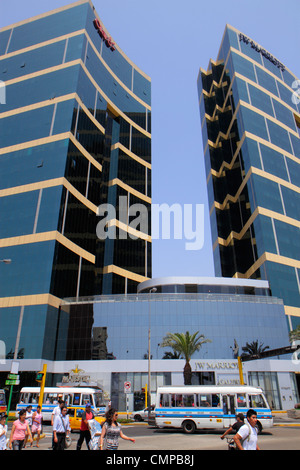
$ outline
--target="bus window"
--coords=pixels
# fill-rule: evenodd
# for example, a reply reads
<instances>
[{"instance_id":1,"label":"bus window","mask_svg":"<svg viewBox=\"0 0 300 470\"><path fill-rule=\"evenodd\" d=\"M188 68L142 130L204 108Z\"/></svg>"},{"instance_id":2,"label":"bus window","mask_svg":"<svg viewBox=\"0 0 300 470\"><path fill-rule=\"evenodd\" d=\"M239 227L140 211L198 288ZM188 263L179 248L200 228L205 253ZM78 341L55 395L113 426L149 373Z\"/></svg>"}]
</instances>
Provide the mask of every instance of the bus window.
<instances>
[{"instance_id":1,"label":"bus window","mask_svg":"<svg viewBox=\"0 0 300 470\"><path fill-rule=\"evenodd\" d=\"M215 407L220 407L220 395L218 394L212 394L212 405L210 406Z\"/></svg>"},{"instance_id":2,"label":"bus window","mask_svg":"<svg viewBox=\"0 0 300 470\"><path fill-rule=\"evenodd\" d=\"M4 392L0 392L0 406L1 406L5 405L6 401L5 400L5 396Z\"/></svg>"},{"instance_id":3,"label":"bus window","mask_svg":"<svg viewBox=\"0 0 300 470\"><path fill-rule=\"evenodd\" d=\"M237 407L242 407L246 408L247 407L246 394L240 393L238 393L237 396Z\"/></svg>"},{"instance_id":4,"label":"bus window","mask_svg":"<svg viewBox=\"0 0 300 470\"><path fill-rule=\"evenodd\" d=\"M54 404L54 405L58 404L58 401L57 394L53 393L45 393L45 401L46 399L45 403L50 404Z\"/></svg>"},{"instance_id":5,"label":"bus window","mask_svg":"<svg viewBox=\"0 0 300 470\"><path fill-rule=\"evenodd\" d=\"M25 403L36 404L37 404L39 400L39 394L37 393L30 393L28 394L29 396L28 401Z\"/></svg>"},{"instance_id":6,"label":"bus window","mask_svg":"<svg viewBox=\"0 0 300 470\"><path fill-rule=\"evenodd\" d=\"M70 406L74 403L72 403L73 395L71 394L65 394L64 397L65 404L66 406Z\"/></svg>"},{"instance_id":7,"label":"bus window","mask_svg":"<svg viewBox=\"0 0 300 470\"><path fill-rule=\"evenodd\" d=\"M199 395L199 406L202 407L208 407L212 406L211 403L211 396L212 395L208 394L201 395L203 394Z\"/></svg>"},{"instance_id":8,"label":"bus window","mask_svg":"<svg viewBox=\"0 0 300 470\"><path fill-rule=\"evenodd\" d=\"M79 393L74 393L73 404L73 406L79 406L80 404L80 400L81 394Z\"/></svg>"},{"instance_id":9,"label":"bus window","mask_svg":"<svg viewBox=\"0 0 300 470\"><path fill-rule=\"evenodd\" d=\"M160 406L163 407L169 407L170 405L169 401L170 395L168 394L161 394L160 399Z\"/></svg>"},{"instance_id":10,"label":"bus window","mask_svg":"<svg viewBox=\"0 0 300 470\"><path fill-rule=\"evenodd\" d=\"M182 399L182 395L177 394L173 394L172 396L171 394L171 407L181 407L183 406Z\"/></svg>"},{"instance_id":11,"label":"bus window","mask_svg":"<svg viewBox=\"0 0 300 470\"><path fill-rule=\"evenodd\" d=\"M94 403L92 403L95 407L99 407L101 406L103 401L102 397L102 393L95 393L94 396Z\"/></svg>"},{"instance_id":12,"label":"bus window","mask_svg":"<svg viewBox=\"0 0 300 470\"><path fill-rule=\"evenodd\" d=\"M266 408L267 406L264 399L262 395L255 394L257 395L249 395L249 398L250 408Z\"/></svg>"},{"instance_id":13,"label":"bus window","mask_svg":"<svg viewBox=\"0 0 300 470\"><path fill-rule=\"evenodd\" d=\"M187 395L183 395L182 398L183 407L191 407L195 406L194 394L189 394Z\"/></svg>"},{"instance_id":14,"label":"bus window","mask_svg":"<svg viewBox=\"0 0 300 470\"><path fill-rule=\"evenodd\" d=\"M85 405L88 403L92 404L92 396L88 394L83 394L82 397L82 403L80 404Z\"/></svg>"}]
</instances>

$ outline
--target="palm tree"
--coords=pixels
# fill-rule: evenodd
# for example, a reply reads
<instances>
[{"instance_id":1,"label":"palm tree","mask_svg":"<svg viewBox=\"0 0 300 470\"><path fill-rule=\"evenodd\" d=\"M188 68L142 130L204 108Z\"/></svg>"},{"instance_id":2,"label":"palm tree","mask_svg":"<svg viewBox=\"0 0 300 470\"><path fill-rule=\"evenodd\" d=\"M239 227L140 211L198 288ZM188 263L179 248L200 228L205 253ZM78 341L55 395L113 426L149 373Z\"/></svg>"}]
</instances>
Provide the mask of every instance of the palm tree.
<instances>
[{"instance_id":1,"label":"palm tree","mask_svg":"<svg viewBox=\"0 0 300 470\"><path fill-rule=\"evenodd\" d=\"M171 347L175 353L177 353L185 358L186 362L183 373L184 377L184 385L191 385L192 375L192 370L190 365L190 361L191 357L195 352L200 350L202 344L207 343L212 341L205 338L205 336L198 331L191 335L188 331L185 333L174 333L176 334L169 333L164 337L160 347Z\"/></svg>"},{"instance_id":2,"label":"palm tree","mask_svg":"<svg viewBox=\"0 0 300 470\"><path fill-rule=\"evenodd\" d=\"M166 351L163 356L162 359L181 359L181 354L175 351L171 352L173 351Z\"/></svg>"},{"instance_id":3,"label":"palm tree","mask_svg":"<svg viewBox=\"0 0 300 470\"><path fill-rule=\"evenodd\" d=\"M300 325L298 325L297 328L289 332L289 336L290 342L299 341L300 339Z\"/></svg>"},{"instance_id":4,"label":"palm tree","mask_svg":"<svg viewBox=\"0 0 300 470\"><path fill-rule=\"evenodd\" d=\"M243 352L241 356L242 359L251 356L257 356L259 357L261 353L270 348L268 347L270 346L263 346L263 343L258 344L258 340L257 340L250 343L246 342L246 346L242 347Z\"/></svg>"}]
</instances>

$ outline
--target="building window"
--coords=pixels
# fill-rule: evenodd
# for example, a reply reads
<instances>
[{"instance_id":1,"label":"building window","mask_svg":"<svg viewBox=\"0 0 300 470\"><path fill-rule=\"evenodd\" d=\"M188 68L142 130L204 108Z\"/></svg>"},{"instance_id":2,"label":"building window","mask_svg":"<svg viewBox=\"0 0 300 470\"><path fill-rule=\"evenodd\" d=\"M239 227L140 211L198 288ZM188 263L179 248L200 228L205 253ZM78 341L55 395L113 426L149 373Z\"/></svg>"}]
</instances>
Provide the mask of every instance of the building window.
<instances>
[{"instance_id":1,"label":"building window","mask_svg":"<svg viewBox=\"0 0 300 470\"><path fill-rule=\"evenodd\" d=\"M278 409L276 410L282 409L280 396L279 389L277 374L276 372L249 372L248 376L249 380L249 385L261 388L263 391L272 410L273 409Z\"/></svg>"}]
</instances>

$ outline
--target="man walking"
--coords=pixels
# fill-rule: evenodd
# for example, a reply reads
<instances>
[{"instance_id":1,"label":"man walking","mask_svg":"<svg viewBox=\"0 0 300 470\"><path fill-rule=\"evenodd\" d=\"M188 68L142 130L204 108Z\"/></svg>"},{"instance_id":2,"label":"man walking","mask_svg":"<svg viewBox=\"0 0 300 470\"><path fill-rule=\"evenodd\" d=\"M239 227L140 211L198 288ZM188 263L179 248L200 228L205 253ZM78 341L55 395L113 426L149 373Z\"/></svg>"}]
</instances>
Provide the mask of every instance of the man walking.
<instances>
[{"instance_id":1,"label":"man walking","mask_svg":"<svg viewBox=\"0 0 300 470\"><path fill-rule=\"evenodd\" d=\"M64 406L61 411L61 414L55 416L53 426L53 439L54 445L53 450L64 450L65 448L65 441L71 430L69 421L69 417L67 414L67 407Z\"/></svg>"},{"instance_id":2,"label":"man walking","mask_svg":"<svg viewBox=\"0 0 300 470\"><path fill-rule=\"evenodd\" d=\"M91 436L90 431L88 427L88 420L90 420L94 418L94 414L92 410L91 409L91 404L87 402L86 407L86 408L82 415L82 419L80 429L80 436L78 441L76 450L81 450L81 447L84 440L85 439L88 450L90 450L89 445L90 439L91 441Z\"/></svg>"},{"instance_id":3,"label":"man walking","mask_svg":"<svg viewBox=\"0 0 300 470\"><path fill-rule=\"evenodd\" d=\"M260 450L257 444L257 430L256 426L257 422L257 414L255 410L251 409L246 413L247 420L245 424L240 428L233 438L236 444L238 450Z\"/></svg>"}]
</instances>

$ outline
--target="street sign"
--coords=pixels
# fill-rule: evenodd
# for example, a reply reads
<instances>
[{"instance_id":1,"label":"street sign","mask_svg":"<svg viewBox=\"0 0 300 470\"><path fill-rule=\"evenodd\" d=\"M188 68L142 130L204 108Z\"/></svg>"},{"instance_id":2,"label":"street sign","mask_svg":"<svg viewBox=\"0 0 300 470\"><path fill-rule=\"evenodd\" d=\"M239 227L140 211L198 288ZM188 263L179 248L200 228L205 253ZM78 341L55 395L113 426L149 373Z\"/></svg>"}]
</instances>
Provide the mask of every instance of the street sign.
<instances>
[{"instance_id":1,"label":"street sign","mask_svg":"<svg viewBox=\"0 0 300 470\"><path fill-rule=\"evenodd\" d=\"M5 385L18 385L20 384L20 380L19 379L16 379L12 380L7 380L5 381Z\"/></svg>"},{"instance_id":2,"label":"street sign","mask_svg":"<svg viewBox=\"0 0 300 470\"><path fill-rule=\"evenodd\" d=\"M21 377L17 374L8 374L7 379L12 380L16 380L20 378Z\"/></svg>"},{"instance_id":3,"label":"street sign","mask_svg":"<svg viewBox=\"0 0 300 470\"><path fill-rule=\"evenodd\" d=\"M124 381L124 393L131 393L131 383L130 381L126 381L125 383Z\"/></svg>"}]
</instances>

